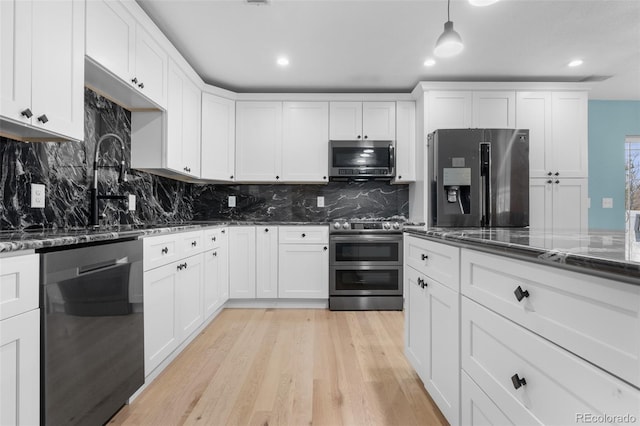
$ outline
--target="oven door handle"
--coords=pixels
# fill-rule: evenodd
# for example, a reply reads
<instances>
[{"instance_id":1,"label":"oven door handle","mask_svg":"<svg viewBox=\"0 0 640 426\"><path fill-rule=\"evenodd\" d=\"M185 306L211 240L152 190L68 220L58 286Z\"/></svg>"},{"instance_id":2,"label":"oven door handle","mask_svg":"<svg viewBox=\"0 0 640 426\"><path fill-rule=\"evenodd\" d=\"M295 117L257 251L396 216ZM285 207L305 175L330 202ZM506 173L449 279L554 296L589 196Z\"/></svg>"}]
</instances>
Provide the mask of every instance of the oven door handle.
<instances>
[{"instance_id":1,"label":"oven door handle","mask_svg":"<svg viewBox=\"0 0 640 426\"><path fill-rule=\"evenodd\" d=\"M403 239L402 234L384 235L374 235L356 234L354 235L342 235L330 236L330 242L352 242L377 241L402 242Z\"/></svg>"}]
</instances>

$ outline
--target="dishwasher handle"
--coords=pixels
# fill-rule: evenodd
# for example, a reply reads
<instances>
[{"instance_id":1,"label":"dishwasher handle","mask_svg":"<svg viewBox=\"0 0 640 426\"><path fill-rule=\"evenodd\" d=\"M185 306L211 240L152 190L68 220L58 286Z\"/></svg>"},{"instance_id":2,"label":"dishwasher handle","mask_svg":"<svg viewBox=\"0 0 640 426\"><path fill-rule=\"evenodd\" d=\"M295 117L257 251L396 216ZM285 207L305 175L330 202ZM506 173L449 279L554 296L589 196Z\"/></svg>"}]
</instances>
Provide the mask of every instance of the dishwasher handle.
<instances>
[{"instance_id":1,"label":"dishwasher handle","mask_svg":"<svg viewBox=\"0 0 640 426\"><path fill-rule=\"evenodd\" d=\"M78 268L78 275L81 275L91 273L102 270L107 269L114 266L128 263L129 261L128 257L124 257L119 259L113 259L105 261L98 262L93 264L83 266Z\"/></svg>"}]
</instances>

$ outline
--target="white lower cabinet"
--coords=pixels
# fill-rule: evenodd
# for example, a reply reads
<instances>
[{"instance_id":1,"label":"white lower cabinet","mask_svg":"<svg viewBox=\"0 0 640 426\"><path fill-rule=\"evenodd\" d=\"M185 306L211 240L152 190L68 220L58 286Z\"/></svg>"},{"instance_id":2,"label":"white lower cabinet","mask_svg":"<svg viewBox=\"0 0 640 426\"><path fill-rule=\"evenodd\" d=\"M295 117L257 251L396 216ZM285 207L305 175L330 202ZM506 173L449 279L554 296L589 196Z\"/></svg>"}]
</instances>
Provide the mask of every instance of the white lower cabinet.
<instances>
[{"instance_id":1,"label":"white lower cabinet","mask_svg":"<svg viewBox=\"0 0 640 426\"><path fill-rule=\"evenodd\" d=\"M464 370L461 373L461 424L469 426L494 426L515 425L501 410L478 386L468 375Z\"/></svg>"},{"instance_id":2,"label":"white lower cabinet","mask_svg":"<svg viewBox=\"0 0 640 426\"><path fill-rule=\"evenodd\" d=\"M228 300L229 296L228 249L227 228L223 229L216 229L209 233L205 232L205 244L210 243L207 247L211 248L203 253L203 286L204 318L206 319L210 317Z\"/></svg>"},{"instance_id":3,"label":"white lower cabinet","mask_svg":"<svg viewBox=\"0 0 640 426\"><path fill-rule=\"evenodd\" d=\"M35 309L0 321L0 376L1 380L0 403L0 425L35 425L39 423L40 411L40 320L39 309ZM36 281L33 285L37 288L38 284Z\"/></svg>"},{"instance_id":4,"label":"white lower cabinet","mask_svg":"<svg viewBox=\"0 0 640 426\"><path fill-rule=\"evenodd\" d=\"M183 340L199 327L202 323L204 319L203 314L203 305L202 301L203 295L203 254L199 254L185 259L176 266L178 270L178 282L176 294L178 323L180 340Z\"/></svg>"},{"instance_id":5,"label":"white lower cabinet","mask_svg":"<svg viewBox=\"0 0 640 426\"><path fill-rule=\"evenodd\" d=\"M238 226L229 228L229 297L232 299L251 299L256 297L256 228L253 226Z\"/></svg>"},{"instance_id":6,"label":"white lower cabinet","mask_svg":"<svg viewBox=\"0 0 640 426\"><path fill-rule=\"evenodd\" d=\"M629 416L640 419L640 391L558 346L472 301L463 296L462 301L462 325L461 329L462 367L514 424L521 425L535 424L562 425L581 423L582 416Z\"/></svg>"},{"instance_id":7,"label":"white lower cabinet","mask_svg":"<svg viewBox=\"0 0 640 426\"><path fill-rule=\"evenodd\" d=\"M279 276L278 297L284 298L328 299L328 246L323 244L281 244L279 250Z\"/></svg>"},{"instance_id":8,"label":"white lower cabinet","mask_svg":"<svg viewBox=\"0 0 640 426\"><path fill-rule=\"evenodd\" d=\"M405 265L404 272L405 286L404 284L405 304L404 310L405 318L405 354L413 367L424 382L427 358L427 341L425 328L428 321L427 301L426 288L423 288L421 284L422 276L414 269Z\"/></svg>"},{"instance_id":9,"label":"white lower cabinet","mask_svg":"<svg viewBox=\"0 0 640 426\"><path fill-rule=\"evenodd\" d=\"M256 298L278 298L278 293L278 226L258 226L256 229Z\"/></svg>"}]
</instances>

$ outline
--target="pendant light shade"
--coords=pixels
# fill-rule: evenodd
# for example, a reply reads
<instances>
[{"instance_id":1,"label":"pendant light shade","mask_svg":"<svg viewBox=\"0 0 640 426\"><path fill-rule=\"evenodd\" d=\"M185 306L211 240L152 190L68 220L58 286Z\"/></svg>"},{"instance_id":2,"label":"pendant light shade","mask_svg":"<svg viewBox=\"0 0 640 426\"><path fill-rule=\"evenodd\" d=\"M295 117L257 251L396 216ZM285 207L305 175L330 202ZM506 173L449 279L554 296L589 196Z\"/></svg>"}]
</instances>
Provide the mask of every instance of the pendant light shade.
<instances>
[{"instance_id":1,"label":"pendant light shade","mask_svg":"<svg viewBox=\"0 0 640 426\"><path fill-rule=\"evenodd\" d=\"M434 52L435 55L442 58L446 58L454 56L460 53L464 47L460 36L453 28L453 21L447 21L444 25L444 31L437 40Z\"/></svg>"}]
</instances>

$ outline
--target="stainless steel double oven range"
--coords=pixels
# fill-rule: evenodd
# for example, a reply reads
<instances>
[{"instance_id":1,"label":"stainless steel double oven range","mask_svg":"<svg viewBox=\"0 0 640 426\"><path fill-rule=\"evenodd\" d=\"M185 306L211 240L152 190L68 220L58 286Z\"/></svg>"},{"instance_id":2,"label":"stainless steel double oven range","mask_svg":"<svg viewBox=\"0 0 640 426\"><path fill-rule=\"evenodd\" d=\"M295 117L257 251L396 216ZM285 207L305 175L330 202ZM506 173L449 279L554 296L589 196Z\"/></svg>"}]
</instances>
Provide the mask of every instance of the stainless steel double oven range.
<instances>
[{"instance_id":1,"label":"stainless steel double oven range","mask_svg":"<svg viewBox=\"0 0 640 426\"><path fill-rule=\"evenodd\" d=\"M343 221L331 223L329 239L330 245L329 309L334 310L403 310L403 284L402 267L403 255L402 224L397 222L367 221Z\"/></svg>"}]
</instances>

